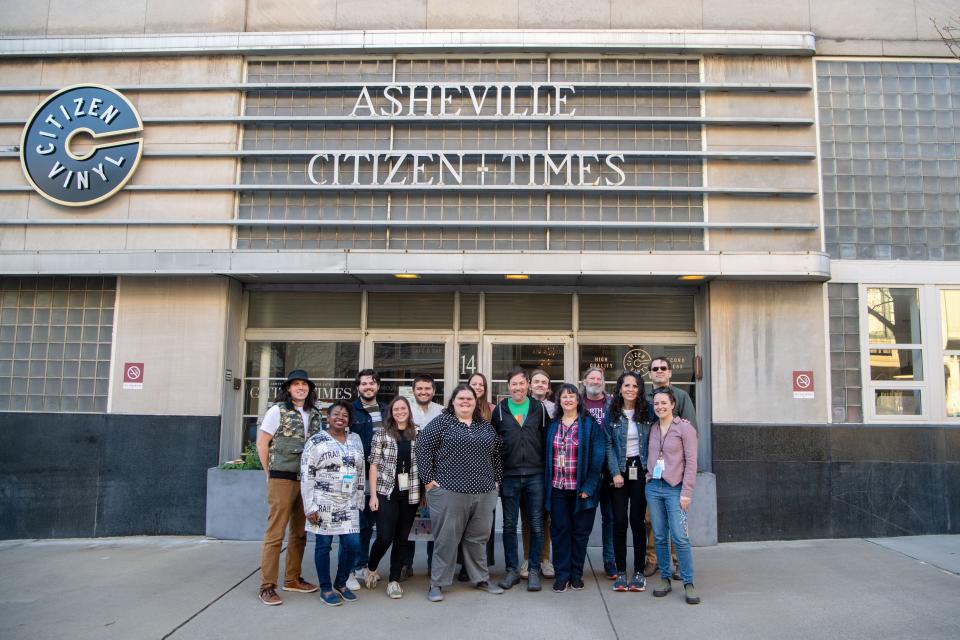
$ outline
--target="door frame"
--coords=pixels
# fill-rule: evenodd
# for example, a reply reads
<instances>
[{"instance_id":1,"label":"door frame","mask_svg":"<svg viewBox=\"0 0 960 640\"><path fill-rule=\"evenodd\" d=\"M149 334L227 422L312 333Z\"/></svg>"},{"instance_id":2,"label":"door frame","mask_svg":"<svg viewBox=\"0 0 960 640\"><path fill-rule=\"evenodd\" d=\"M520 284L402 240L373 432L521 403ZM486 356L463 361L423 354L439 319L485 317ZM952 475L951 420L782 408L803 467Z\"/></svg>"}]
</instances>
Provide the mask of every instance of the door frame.
<instances>
[{"instance_id":1,"label":"door frame","mask_svg":"<svg viewBox=\"0 0 960 640\"><path fill-rule=\"evenodd\" d=\"M532 333L484 334L481 338L481 352L480 356L483 366L481 370L487 374L491 387L493 383L492 366L492 349L495 344L525 344L529 345L548 344L564 344L564 380L570 380L575 379L575 369L574 338L570 332L530 332Z\"/></svg>"},{"instance_id":2,"label":"door frame","mask_svg":"<svg viewBox=\"0 0 960 640\"><path fill-rule=\"evenodd\" d=\"M447 392L456 385L457 377L457 356L455 349L454 333L451 331L431 329L432 330L369 330L364 332L360 347L360 369L373 368L373 344L380 342L411 343L444 343L444 352L443 380Z\"/></svg>"}]
</instances>

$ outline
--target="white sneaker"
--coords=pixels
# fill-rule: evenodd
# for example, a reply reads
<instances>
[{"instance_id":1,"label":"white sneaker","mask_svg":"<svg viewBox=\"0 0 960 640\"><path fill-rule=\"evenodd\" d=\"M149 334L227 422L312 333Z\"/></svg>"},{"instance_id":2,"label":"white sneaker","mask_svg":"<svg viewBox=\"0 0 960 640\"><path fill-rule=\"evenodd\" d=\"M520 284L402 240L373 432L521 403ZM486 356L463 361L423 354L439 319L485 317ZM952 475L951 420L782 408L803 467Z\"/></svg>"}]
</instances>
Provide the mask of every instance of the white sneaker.
<instances>
[{"instance_id":1,"label":"white sneaker","mask_svg":"<svg viewBox=\"0 0 960 640\"><path fill-rule=\"evenodd\" d=\"M356 578L361 585L361 586L366 583L366 579L370 571L365 567L362 568L354 571L354 574Z\"/></svg>"},{"instance_id":2,"label":"white sneaker","mask_svg":"<svg viewBox=\"0 0 960 640\"><path fill-rule=\"evenodd\" d=\"M361 586L359 581L356 576L356 572L351 572L346 582L346 587L352 591L356 591L360 590Z\"/></svg>"},{"instance_id":3,"label":"white sneaker","mask_svg":"<svg viewBox=\"0 0 960 640\"><path fill-rule=\"evenodd\" d=\"M386 590L387 595L392 599L400 599L403 595L403 591L399 583L395 581L392 581L388 583Z\"/></svg>"},{"instance_id":4,"label":"white sneaker","mask_svg":"<svg viewBox=\"0 0 960 640\"><path fill-rule=\"evenodd\" d=\"M541 562L541 575L547 578L555 578L555 569L551 561L545 560Z\"/></svg>"},{"instance_id":5,"label":"white sneaker","mask_svg":"<svg viewBox=\"0 0 960 640\"><path fill-rule=\"evenodd\" d=\"M529 564L527 560L524 560L521 565L519 571L519 576L523 579L528 579L529 571Z\"/></svg>"},{"instance_id":6,"label":"white sneaker","mask_svg":"<svg viewBox=\"0 0 960 640\"><path fill-rule=\"evenodd\" d=\"M371 571L367 570L364 579L364 583L365 587L369 590L375 589L380 579L380 577L377 571Z\"/></svg>"}]
</instances>

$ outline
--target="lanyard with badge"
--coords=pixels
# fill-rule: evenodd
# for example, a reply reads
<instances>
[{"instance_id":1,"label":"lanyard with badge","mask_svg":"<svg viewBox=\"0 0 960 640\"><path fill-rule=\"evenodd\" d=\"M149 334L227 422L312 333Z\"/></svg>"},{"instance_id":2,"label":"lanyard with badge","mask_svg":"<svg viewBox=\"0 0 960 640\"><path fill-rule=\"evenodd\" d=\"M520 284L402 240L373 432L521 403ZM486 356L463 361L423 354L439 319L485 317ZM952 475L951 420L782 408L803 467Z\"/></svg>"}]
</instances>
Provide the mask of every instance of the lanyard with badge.
<instances>
[{"instance_id":1,"label":"lanyard with badge","mask_svg":"<svg viewBox=\"0 0 960 640\"><path fill-rule=\"evenodd\" d=\"M560 420L560 429L558 433L559 447L556 466L562 469L566 468L566 453L570 444L570 440L574 431L574 427L579 427L579 417L575 422L566 426Z\"/></svg>"},{"instance_id":2,"label":"lanyard with badge","mask_svg":"<svg viewBox=\"0 0 960 640\"><path fill-rule=\"evenodd\" d=\"M638 480L638 459L634 459L628 468L628 479L632 481ZM637 431L637 437L640 438L639 431L640 433L639 424L634 421L632 416L627 416L628 422L628 433L631 423Z\"/></svg>"},{"instance_id":3,"label":"lanyard with badge","mask_svg":"<svg viewBox=\"0 0 960 640\"><path fill-rule=\"evenodd\" d=\"M348 439L345 443L341 443L334 438L333 441L339 450L341 462L340 473L340 489L342 494L348 495L353 493L356 483L355 463L349 464L350 470L347 469L347 465L344 461L348 458L346 454L349 452Z\"/></svg>"},{"instance_id":4,"label":"lanyard with badge","mask_svg":"<svg viewBox=\"0 0 960 640\"><path fill-rule=\"evenodd\" d=\"M403 459L398 462L398 472L396 477L397 479L398 491L407 491L409 487L409 474L406 468L407 460ZM398 444L398 455L399 453L399 442ZM413 453L411 450L410 454L412 457Z\"/></svg>"},{"instance_id":5,"label":"lanyard with badge","mask_svg":"<svg viewBox=\"0 0 960 640\"><path fill-rule=\"evenodd\" d=\"M655 466L652 472L652 479L661 479L664 471L665 465L663 446L672 426L672 422L668 427L666 434L664 434L658 422L658 432L660 433L659 452L658 458Z\"/></svg>"}]
</instances>

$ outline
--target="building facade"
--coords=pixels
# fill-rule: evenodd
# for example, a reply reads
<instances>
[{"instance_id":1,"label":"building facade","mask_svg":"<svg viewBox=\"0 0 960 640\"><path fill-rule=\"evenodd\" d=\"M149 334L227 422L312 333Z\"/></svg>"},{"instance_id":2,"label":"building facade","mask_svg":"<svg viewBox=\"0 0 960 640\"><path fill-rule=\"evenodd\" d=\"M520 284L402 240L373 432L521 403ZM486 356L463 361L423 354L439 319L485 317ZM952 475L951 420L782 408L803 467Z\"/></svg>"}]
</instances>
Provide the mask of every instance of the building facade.
<instances>
[{"instance_id":1,"label":"building facade","mask_svg":"<svg viewBox=\"0 0 960 640\"><path fill-rule=\"evenodd\" d=\"M5 1L0 50L0 537L11 538L204 532L205 469L238 456L287 370L304 367L317 380L323 399L352 398L355 371L374 366L383 376L382 396L408 392L414 374L432 373L442 393L477 370L489 375L495 395L505 393L505 372L515 364L546 369L555 382L579 379L587 367L646 372L651 358L664 354L697 406L701 469L716 473L719 540L896 535L960 531L960 66L931 23L950 24L951 2L822 2L686 2L523 0L519 2L337 1L101 2Z\"/></svg>"}]
</instances>

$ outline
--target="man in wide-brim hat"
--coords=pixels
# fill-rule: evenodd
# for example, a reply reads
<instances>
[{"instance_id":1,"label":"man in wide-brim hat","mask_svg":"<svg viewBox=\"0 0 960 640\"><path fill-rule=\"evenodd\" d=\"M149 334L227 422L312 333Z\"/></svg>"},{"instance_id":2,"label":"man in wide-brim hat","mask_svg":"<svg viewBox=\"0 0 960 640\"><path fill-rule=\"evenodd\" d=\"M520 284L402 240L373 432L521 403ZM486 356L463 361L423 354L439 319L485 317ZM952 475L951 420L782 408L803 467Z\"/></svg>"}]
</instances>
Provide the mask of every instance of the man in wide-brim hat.
<instances>
[{"instance_id":1,"label":"man in wide-brim hat","mask_svg":"<svg viewBox=\"0 0 960 640\"><path fill-rule=\"evenodd\" d=\"M305 370L298 369L290 372L281 387L274 404L265 413L257 432L257 451L266 475L267 487L268 516L261 557L262 578L259 595L260 601L267 605L279 605L283 603L276 591L278 583L279 561L285 529L289 530L283 590L310 593L317 591L318 587L304 580L301 575L301 567L306 541L305 518L300 488L300 461L306 440L322 429L321 417L316 405L316 387Z\"/></svg>"}]
</instances>

